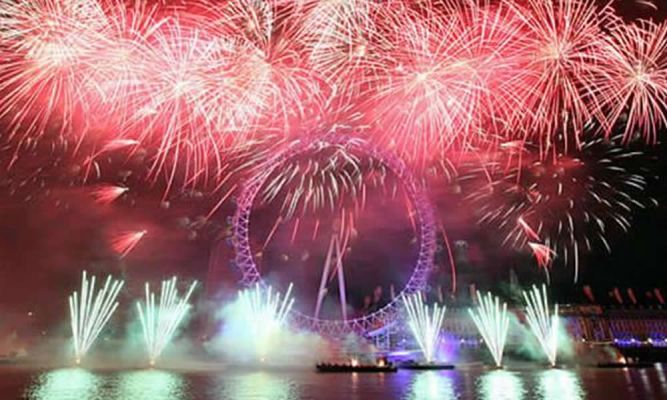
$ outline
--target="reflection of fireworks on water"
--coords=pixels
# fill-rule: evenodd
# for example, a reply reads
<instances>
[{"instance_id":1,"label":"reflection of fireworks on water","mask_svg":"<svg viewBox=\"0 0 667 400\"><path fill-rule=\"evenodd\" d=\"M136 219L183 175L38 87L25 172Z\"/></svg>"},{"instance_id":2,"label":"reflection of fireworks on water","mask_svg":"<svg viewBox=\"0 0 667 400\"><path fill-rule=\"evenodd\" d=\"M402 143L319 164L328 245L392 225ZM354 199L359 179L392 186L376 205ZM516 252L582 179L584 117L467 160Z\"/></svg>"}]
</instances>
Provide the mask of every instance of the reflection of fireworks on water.
<instances>
[{"instance_id":1,"label":"reflection of fireworks on water","mask_svg":"<svg viewBox=\"0 0 667 400\"><path fill-rule=\"evenodd\" d=\"M150 291L150 286L146 282L145 291L145 303L137 302L137 306L143 330L145 343L149 359L151 365L154 365L157 360L165 349L169 344L176 333L179 326L186 316L191 307L188 302L197 282L193 282L184 296L180 297L176 286L178 278L174 277L172 279L163 281L159 295L159 304L155 300L155 293Z\"/></svg>"},{"instance_id":2,"label":"reflection of fireworks on water","mask_svg":"<svg viewBox=\"0 0 667 400\"><path fill-rule=\"evenodd\" d=\"M515 160L504 160L490 163L475 173L462 177L463 181L476 177L488 182L484 184L476 180L469 198L476 211L480 223L499 229L503 234L503 243L524 250L528 244L542 265L547 265L553 254L542 246L547 246L567 264L572 263L577 277L581 251L590 252L600 245L608 251L612 251L607 237L614 232L627 232L631 225L633 212L654 203L654 199L646 198L644 192L648 185L650 176L645 164L648 159L643 152L625 149L619 145L623 137L617 135L608 141L603 138L592 139L582 143L582 149L543 160L524 154L521 166L515 167Z\"/></svg>"}]
</instances>

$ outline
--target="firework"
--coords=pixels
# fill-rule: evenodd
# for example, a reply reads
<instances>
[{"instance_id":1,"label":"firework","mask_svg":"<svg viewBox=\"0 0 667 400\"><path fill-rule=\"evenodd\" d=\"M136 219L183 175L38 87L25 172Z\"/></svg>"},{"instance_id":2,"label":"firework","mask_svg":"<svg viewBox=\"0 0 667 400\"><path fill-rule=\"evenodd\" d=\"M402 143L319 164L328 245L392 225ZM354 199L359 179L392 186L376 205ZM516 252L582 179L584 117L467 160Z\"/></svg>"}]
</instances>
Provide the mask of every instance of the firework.
<instances>
[{"instance_id":1,"label":"firework","mask_svg":"<svg viewBox=\"0 0 667 400\"><path fill-rule=\"evenodd\" d=\"M409 318L409 325L415 339L418 343L424 355L426 362L431 363L435 360L436 351L441 338L440 331L445 315L446 307L441 307L436 304L432 305L432 313L429 313L429 306L425 304L421 292L413 295L404 297L404 302Z\"/></svg>"},{"instance_id":2,"label":"firework","mask_svg":"<svg viewBox=\"0 0 667 400\"><path fill-rule=\"evenodd\" d=\"M142 230L140 231L132 231L123 233L118 235L112 239L111 244L112 249L117 253L120 258L123 258L129 254L138 244L148 231Z\"/></svg>"},{"instance_id":3,"label":"firework","mask_svg":"<svg viewBox=\"0 0 667 400\"><path fill-rule=\"evenodd\" d=\"M528 242L528 246L531 250L536 261L538 266L545 269L551 265L555 252L548 247L540 243Z\"/></svg>"},{"instance_id":4,"label":"firework","mask_svg":"<svg viewBox=\"0 0 667 400\"><path fill-rule=\"evenodd\" d=\"M478 292L477 299L479 304L475 310L469 308L469 313L482 337L494 360L497 367L502 366L502 361L503 353L509 327L509 317L507 313L507 304L503 303L501 308L499 298L494 296L490 292L483 296Z\"/></svg>"},{"instance_id":5,"label":"firework","mask_svg":"<svg viewBox=\"0 0 667 400\"><path fill-rule=\"evenodd\" d=\"M297 213L302 215L307 211L315 212L327 206L333 212L339 206L343 198L348 195L355 199L357 195L361 193L364 182L364 173L361 167L361 160L343 147L335 147L328 152L323 149L318 151L307 160L298 159L288 163L275 176L270 177L262 193L262 202L267 204L279 197L283 197L281 208L284 219L292 218Z\"/></svg>"},{"instance_id":6,"label":"firework","mask_svg":"<svg viewBox=\"0 0 667 400\"><path fill-rule=\"evenodd\" d=\"M558 304L554 306L553 316L549 314L549 303L545 285L543 284L541 292L536 285L529 291L524 291L523 294L527 307L527 320L532 332L538 340L542 349L553 367L556 363L559 325L558 320Z\"/></svg>"},{"instance_id":7,"label":"firework","mask_svg":"<svg viewBox=\"0 0 667 400\"><path fill-rule=\"evenodd\" d=\"M291 296L292 284L289 285L287 292L283 296L278 292L273 290L271 286L265 288L257 284L254 288L246 289L239 293L239 300L243 311L243 316L248 324L257 355L260 361L264 361L268 354L272 339L284 326L288 315L294 303L294 299Z\"/></svg>"},{"instance_id":8,"label":"firework","mask_svg":"<svg viewBox=\"0 0 667 400\"><path fill-rule=\"evenodd\" d=\"M92 195L98 203L103 204L109 204L125 193L129 190L127 187L109 185L105 185L98 188L93 191Z\"/></svg>"},{"instance_id":9,"label":"firework","mask_svg":"<svg viewBox=\"0 0 667 400\"><path fill-rule=\"evenodd\" d=\"M24 138L32 135L41 136L60 121L60 133L70 132L77 118L86 113L81 113L80 90L86 80L89 69L88 57L96 52L107 23L106 16L96 0L76 0L72 1L42 0L31 2L19 2L4 0L0 4L0 23L3 27L0 33L0 54L3 60L0 64L0 92L3 100L0 109L0 117L8 118L11 127L10 138L19 132Z\"/></svg>"},{"instance_id":10,"label":"firework","mask_svg":"<svg viewBox=\"0 0 667 400\"><path fill-rule=\"evenodd\" d=\"M656 24L652 22L642 21L637 24L627 25L619 22L613 26L612 33L606 39L606 66L595 83L596 96L601 112L606 117L601 119L607 125L606 130L608 135L621 119L625 120L625 138L627 142L637 134L643 134L648 142L656 142L658 130L667 125L667 77L667 23Z\"/></svg>"},{"instance_id":11,"label":"firework","mask_svg":"<svg viewBox=\"0 0 667 400\"><path fill-rule=\"evenodd\" d=\"M196 282L193 282L184 296L180 297L176 286L178 278L174 277L172 279L163 281L159 296L159 303L156 305L155 293L151 292L149 284L145 284L145 303L137 302L137 306L143 330L145 343L149 359L151 365L155 365L155 363L165 349L169 344L176 333L177 329L184 319L191 307L188 301L196 286Z\"/></svg>"},{"instance_id":12,"label":"firework","mask_svg":"<svg viewBox=\"0 0 667 400\"><path fill-rule=\"evenodd\" d=\"M573 266L575 281L578 276L580 253L593 251L597 246L611 252L608 236L613 234L624 233L630 228L634 211L652 205L655 201L644 194L652 176L645 162L651 158L641 151L623 146L623 135L618 134L607 139L600 137L582 140L581 148L542 160L534 154L523 154L517 161L515 156L501 153L497 159L488 163L474 173L461 176L464 182L471 179L471 184L475 186L469 196L481 224L492 226L503 233L503 244L516 249L531 249L542 266L548 264L556 255L564 265Z\"/></svg>"},{"instance_id":13,"label":"firework","mask_svg":"<svg viewBox=\"0 0 667 400\"><path fill-rule=\"evenodd\" d=\"M568 138L572 137L577 141L586 124L593 116L595 108L593 103L587 100L593 86L594 76L604 61L602 28L608 23L611 12L607 7L600 11L593 0L528 0L524 4L517 2L507 2L514 11L517 19L521 21L523 34L521 40L524 53L515 77L504 82L508 87L506 93L513 92L518 100L515 111L520 113L517 134L535 137L542 151L550 149L558 134Z\"/></svg>"},{"instance_id":14,"label":"firework","mask_svg":"<svg viewBox=\"0 0 667 400\"><path fill-rule=\"evenodd\" d=\"M75 358L77 365L81 362L119 305L116 299L124 283L120 280L114 280L109 275L104 285L99 291L95 290L95 276L88 280L87 274L84 270L82 277L81 292L74 292L69 298L69 303Z\"/></svg>"}]
</instances>

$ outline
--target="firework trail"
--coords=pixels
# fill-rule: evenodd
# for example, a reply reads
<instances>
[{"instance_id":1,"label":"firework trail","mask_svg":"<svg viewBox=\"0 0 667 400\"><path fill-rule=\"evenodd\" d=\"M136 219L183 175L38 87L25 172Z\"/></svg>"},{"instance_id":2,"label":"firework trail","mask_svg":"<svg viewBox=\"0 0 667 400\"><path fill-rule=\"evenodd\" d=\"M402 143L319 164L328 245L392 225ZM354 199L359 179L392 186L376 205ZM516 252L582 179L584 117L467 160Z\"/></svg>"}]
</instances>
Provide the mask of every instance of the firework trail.
<instances>
[{"instance_id":1,"label":"firework trail","mask_svg":"<svg viewBox=\"0 0 667 400\"><path fill-rule=\"evenodd\" d=\"M94 198L97 203L101 204L110 204L129 190L127 187L116 186L110 185L106 185L98 188L94 190L91 194Z\"/></svg>"},{"instance_id":2,"label":"firework trail","mask_svg":"<svg viewBox=\"0 0 667 400\"><path fill-rule=\"evenodd\" d=\"M156 304L155 297L155 293L151 292L149 284L145 284L145 302L137 302L137 307L142 325L145 343L149 359L150 365L153 366L162 353L169 344L176 333L177 329L185 318L191 306L188 302L196 286L196 282L193 282L184 296L180 297L176 286L178 278L174 277L172 279L163 281L159 296L159 303Z\"/></svg>"},{"instance_id":3,"label":"firework trail","mask_svg":"<svg viewBox=\"0 0 667 400\"><path fill-rule=\"evenodd\" d=\"M277 291L274 292L271 286L264 288L257 284L254 288L242 290L239 294L239 298L240 304L243 310L243 314L250 328L250 334L255 344L255 348L260 361L264 361L269 353L272 339L283 327L286 321L287 316L292 308L295 300L291 297L292 285L289 286L287 291L283 296Z\"/></svg>"},{"instance_id":4,"label":"firework trail","mask_svg":"<svg viewBox=\"0 0 667 400\"><path fill-rule=\"evenodd\" d=\"M558 312L558 304L555 305L553 315L549 315L549 303L545 285L543 284L541 292L536 285L529 291L524 291L523 296L527 306L527 320L532 332L538 340L551 365L555 367L558 347L558 331L559 327Z\"/></svg>"},{"instance_id":5,"label":"firework trail","mask_svg":"<svg viewBox=\"0 0 667 400\"><path fill-rule=\"evenodd\" d=\"M79 365L115 311L118 306L116 299L124 283L120 280L113 280L110 275L102 288L96 291L94 275L89 281L85 270L82 275L81 291L72 293L69 298L69 304L75 356L75 362Z\"/></svg>"},{"instance_id":6,"label":"firework trail","mask_svg":"<svg viewBox=\"0 0 667 400\"><path fill-rule=\"evenodd\" d=\"M405 297L404 302L409 318L409 325L415 339L418 343L423 353L427 363L432 363L435 359L437 349L441 336L440 332L445 315L446 307L441 307L436 304L432 305L432 314L428 305L425 304L422 293L418 293L413 295Z\"/></svg>"},{"instance_id":7,"label":"firework trail","mask_svg":"<svg viewBox=\"0 0 667 400\"><path fill-rule=\"evenodd\" d=\"M469 313L484 340L484 341L492 356L497 367L502 366L502 359L508 331L509 327L509 318L507 312L507 304L504 303L500 306L499 298L494 296L490 292L484 296L477 292L478 307L475 309L468 309Z\"/></svg>"},{"instance_id":8,"label":"firework trail","mask_svg":"<svg viewBox=\"0 0 667 400\"><path fill-rule=\"evenodd\" d=\"M139 231L131 231L120 234L111 239L111 246L113 250L117 253L120 258L123 258L129 254L138 244L148 231L143 230Z\"/></svg>"},{"instance_id":9,"label":"firework trail","mask_svg":"<svg viewBox=\"0 0 667 400\"><path fill-rule=\"evenodd\" d=\"M645 191L652 177L645 161L651 160L643 152L622 147L623 136L618 134L608 139L600 137L583 140L579 150L559 154L553 158L542 160L534 154L524 157L519 166L503 157L490 162L471 174L464 174L461 178L464 183L471 178L472 192L467 196L477 213L479 223L491 226L503 233L503 243L517 249L529 249L533 251L541 266L546 266L557 254L564 264L574 266L574 279L578 277L579 261L581 252L590 252L600 246L610 253L609 236L615 233L625 233L630 228L634 211L653 205L656 201L645 196Z\"/></svg>"}]
</instances>

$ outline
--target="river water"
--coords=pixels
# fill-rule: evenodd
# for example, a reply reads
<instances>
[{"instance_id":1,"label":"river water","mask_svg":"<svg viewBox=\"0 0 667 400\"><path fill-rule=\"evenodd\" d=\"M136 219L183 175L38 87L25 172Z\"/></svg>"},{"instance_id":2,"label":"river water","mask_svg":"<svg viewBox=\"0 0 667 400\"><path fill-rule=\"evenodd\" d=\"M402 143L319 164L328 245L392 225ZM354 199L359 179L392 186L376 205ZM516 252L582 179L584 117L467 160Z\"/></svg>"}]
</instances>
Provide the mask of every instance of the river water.
<instances>
[{"instance_id":1,"label":"river water","mask_svg":"<svg viewBox=\"0 0 667 400\"><path fill-rule=\"evenodd\" d=\"M326 400L355 399L364 400L387 399L431 399L436 400L459 399L538 399L561 400L585 399L604 400L667 399L667 365L656 364L653 368L605 370L592 368L560 369L531 368L502 370L490 370L479 367L459 369L451 371L402 371L392 374L318 374L314 371L232 370L190 372L153 370L92 371L81 369L69 369L38 370L4 367L0 369L0 399L65 400L202 400L244 399L269 400L320 399Z\"/></svg>"}]
</instances>

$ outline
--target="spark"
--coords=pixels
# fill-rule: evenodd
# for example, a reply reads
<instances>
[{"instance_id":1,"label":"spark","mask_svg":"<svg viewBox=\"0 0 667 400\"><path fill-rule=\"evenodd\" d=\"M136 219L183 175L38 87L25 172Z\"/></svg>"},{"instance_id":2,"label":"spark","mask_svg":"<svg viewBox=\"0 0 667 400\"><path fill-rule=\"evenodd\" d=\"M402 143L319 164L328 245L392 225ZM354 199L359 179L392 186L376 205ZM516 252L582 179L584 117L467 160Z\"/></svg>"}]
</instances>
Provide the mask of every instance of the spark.
<instances>
[{"instance_id":1,"label":"spark","mask_svg":"<svg viewBox=\"0 0 667 400\"><path fill-rule=\"evenodd\" d=\"M129 254L138 244L141 239L146 235L147 231L145 229L140 231L131 231L120 234L114 237L111 242L111 246L114 251L118 254L120 258L123 258Z\"/></svg>"},{"instance_id":2,"label":"spark","mask_svg":"<svg viewBox=\"0 0 667 400\"><path fill-rule=\"evenodd\" d=\"M158 359L174 337L178 328L186 317L191 306L188 302L196 286L196 281L192 283L184 296L180 298L177 287L177 278L173 277L172 279L163 281L159 296L159 303L156 305L155 293L151 292L148 282L145 286L145 302L137 302L137 306L143 331L145 343L149 360L151 366L155 365Z\"/></svg>"},{"instance_id":3,"label":"spark","mask_svg":"<svg viewBox=\"0 0 667 400\"><path fill-rule=\"evenodd\" d=\"M286 322L287 317L293 306L295 300L291 297L292 285L291 283L283 297L280 292L274 291L271 286L263 287L258 283L254 288L245 289L239 293L239 300L243 311L243 315L250 329L250 334L254 342L256 351L260 361L264 361L269 353L272 339L282 330Z\"/></svg>"},{"instance_id":4,"label":"spark","mask_svg":"<svg viewBox=\"0 0 667 400\"><path fill-rule=\"evenodd\" d=\"M542 290L540 291L537 286L533 286L530 291L524 291L523 295L527 308L527 320L532 332L538 340L542 349L547 357L551 365L555 367L558 348L558 331L559 327L558 310L558 305L556 304L552 315L549 314L549 303L545 285L542 285Z\"/></svg>"},{"instance_id":5,"label":"spark","mask_svg":"<svg viewBox=\"0 0 667 400\"><path fill-rule=\"evenodd\" d=\"M552 249L545 245L538 243L532 242L528 242L528 246L529 246L537 262L539 267L546 269L551 265L555 253Z\"/></svg>"},{"instance_id":6,"label":"spark","mask_svg":"<svg viewBox=\"0 0 667 400\"><path fill-rule=\"evenodd\" d=\"M91 194L99 204L110 204L129 190L129 188L120 186L109 185L105 185L95 189Z\"/></svg>"},{"instance_id":7,"label":"spark","mask_svg":"<svg viewBox=\"0 0 667 400\"><path fill-rule=\"evenodd\" d=\"M95 291L95 275L89 280L85 270L82 275L81 292L74 292L69 297L69 305L75 357L76 364L80 364L119 305L116 299L124 283L122 280L115 280L109 275L104 285L100 290Z\"/></svg>"},{"instance_id":8,"label":"spark","mask_svg":"<svg viewBox=\"0 0 667 400\"><path fill-rule=\"evenodd\" d=\"M474 309L468 309L469 313L474 322L494 360L497 367L501 367L503 354L509 327L509 318L507 312L507 304L504 303L500 306L499 298L488 293L484 297L477 291L478 306Z\"/></svg>"},{"instance_id":9,"label":"spark","mask_svg":"<svg viewBox=\"0 0 667 400\"><path fill-rule=\"evenodd\" d=\"M419 293L404 297L403 301L409 317L409 325L413 335L420 347L427 363L432 363L435 359L437 348L441 338L440 332L444 319L446 307L434 304L431 309L425 304L422 293Z\"/></svg>"}]
</instances>

